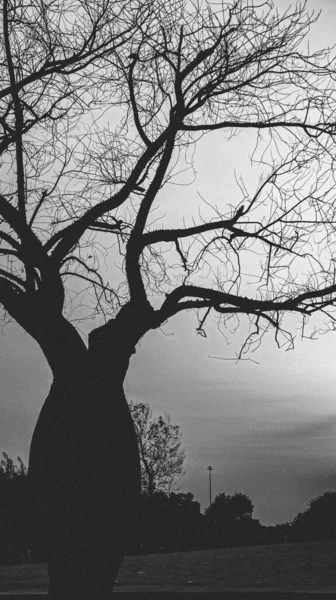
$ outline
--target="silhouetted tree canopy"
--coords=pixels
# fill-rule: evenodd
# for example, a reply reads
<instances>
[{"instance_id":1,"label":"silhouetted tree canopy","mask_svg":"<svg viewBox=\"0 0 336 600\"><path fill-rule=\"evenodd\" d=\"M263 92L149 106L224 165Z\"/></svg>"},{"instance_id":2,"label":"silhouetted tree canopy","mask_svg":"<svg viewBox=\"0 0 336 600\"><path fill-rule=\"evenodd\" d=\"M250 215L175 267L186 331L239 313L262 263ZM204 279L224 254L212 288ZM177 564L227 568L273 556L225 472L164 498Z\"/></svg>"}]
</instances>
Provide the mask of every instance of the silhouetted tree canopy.
<instances>
[{"instance_id":1,"label":"silhouetted tree canopy","mask_svg":"<svg viewBox=\"0 0 336 600\"><path fill-rule=\"evenodd\" d=\"M27 469L20 457L17 457L18 464L13 463L15 462L3 451L3 458L0 463L0 564L5 564L19 562L28 552L30 545L28 529L28 521L29 517L27 507L28 494L27 491Z\"/></svg>"},{"instance_id":2,"label":"silhouetted tree canopy","mask_svg":"<svg viewBox=\"0 0 336 600\"><path fill-rule=\"evenodd\" d=\"M194 501L193 493L166 493L159 491L149 495L145 494L141 495L140 512L140 521L137 534L137 540L134 546L138 552L167 552L187 550L195 550L204 546L206 538L205 532L204 517L200 512L199 503Z\"/></svg>"},{"instance_id":3,"label":"silhouetted tree canopy","mask_svg":"<svg viewBox=\"0 0 336 600\"><path fill-rule=\"evenodd\" d=\"M223 493L218 494L214 499L212 503L205 511L205 517L207 525L209 541L210 545L219 547L226 546L231 546L248 545L255 542L260 534L260 522L252 517L254 507L249 497L241 492L238 492L232 495L227 495Z\"/></svg>"},{"instance_id":4,"label":"silhouetted tree canopy","mask_svg":"<svg viewBox=\"0 0 336 600\"><path fill-rule=\"evenodd\" d=\"M294 539L318 541L336 540L336 492L329 491L313 499L308 503L308 507L305 511L299 512L297 516L292 521L291 525Z\"/></svg>"},{"instance_id":5,"label":"silhouetted tree canopy","mask_svg":"<svg viewBox=\"0 0 336 600\"><path fill-rule=\"evenodd\" d=\"M206 508L205 513L206 517L210 520L217 523L222 523L235 522L252 517L254 507L249 497L241 492L238 492L232 495L227 495L223 493L216 495L211 505Z\"/></svg>"},{"instance_id":6,"label":"silhouetted tree canopy","mask_svg":"<svg viewBox=\"0 0 336 600\"><path fill-rule=\"evenodd\" d=\"M22 460L19 456L17 457L18 465L16 465L6 452L3 452L3 458L0 462L0 481L7 481L14 480L19 477L24 478L27 474L27 468L24 464Z\"/></svg>"},{"instance_id":7,"label":"silhouetted tree canopy","mask_svg":"<svg viewBox=\"0 0 336 600\"><path fill-rule=\"evenodd\" d=\"M185 458L185 452L181 448L181 438L182 436L179 425L173 425L169 415L161 416L154 418L150 406L145 403L135 403L129 402L130 411L134 422L138 444L141 466L141 481L142 491L150 495L157 491L170 492L176 484L177 479L183 475L183 465Z\"/></svg>"}]
</instances>

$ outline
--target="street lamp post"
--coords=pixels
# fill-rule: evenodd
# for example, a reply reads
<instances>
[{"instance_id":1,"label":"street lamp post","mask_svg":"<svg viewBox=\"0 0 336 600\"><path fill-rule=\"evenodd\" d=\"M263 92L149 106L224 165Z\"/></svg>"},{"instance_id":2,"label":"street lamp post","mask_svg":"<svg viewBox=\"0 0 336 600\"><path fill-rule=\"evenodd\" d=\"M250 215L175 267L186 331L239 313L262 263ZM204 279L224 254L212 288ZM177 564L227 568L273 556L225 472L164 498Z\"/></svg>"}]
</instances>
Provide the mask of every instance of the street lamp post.
<instances>
[{"instance_id":1,"label":"street lamp post","mask_svg":"<svg viewBox=\"0 0 336 600\"><path fill-rule=\"evenodd\" d=\"M207 470L209 471L209 491L210 507L212 502L212 498L211 481L211 473L213 470L212 466L208 466Z\"/></svg>"}]
</instances>

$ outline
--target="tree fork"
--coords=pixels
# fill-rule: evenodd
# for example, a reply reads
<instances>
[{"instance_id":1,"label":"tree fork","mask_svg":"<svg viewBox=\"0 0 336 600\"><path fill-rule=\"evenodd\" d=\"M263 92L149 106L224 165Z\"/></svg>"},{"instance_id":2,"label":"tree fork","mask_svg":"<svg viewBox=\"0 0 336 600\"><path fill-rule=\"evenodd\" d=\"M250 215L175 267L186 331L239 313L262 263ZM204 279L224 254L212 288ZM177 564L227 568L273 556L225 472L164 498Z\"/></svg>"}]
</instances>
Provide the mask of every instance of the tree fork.
<instances>
[{"instance_id":1,"label":"tree fork","mask_svg":"<svg viewBox=\"0 0 336 600\"><path fill-rule=\"evenodd\" d=\"M32 440L29 465L29 478L36 530L47 548L51 598L58 600L77 597L86 598L108 598L127 546L127 541L134 528L140 492L140 462L134 426L123 390L123 381L136 343L154 322L155 313L148 303L139 308L128 302L120 311L117 318L92 331L89 337L89 348L78 357L71 355L59 355L59 366L53 355L54 381L39 417ZM67 345L71 349L70 332L63 331L63 352ZM60 474L56 480L54 473Z\"/></svg>"}]
</instances>

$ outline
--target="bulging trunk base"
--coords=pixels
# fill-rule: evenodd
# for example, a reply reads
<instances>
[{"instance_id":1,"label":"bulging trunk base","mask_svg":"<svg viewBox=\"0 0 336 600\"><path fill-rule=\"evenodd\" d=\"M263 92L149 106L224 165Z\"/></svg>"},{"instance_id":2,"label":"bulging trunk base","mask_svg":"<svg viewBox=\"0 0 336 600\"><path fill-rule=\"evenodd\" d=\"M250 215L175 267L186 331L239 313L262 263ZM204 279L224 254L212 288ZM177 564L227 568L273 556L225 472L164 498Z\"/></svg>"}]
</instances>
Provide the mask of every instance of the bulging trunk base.
<instances>
[{"instance_id":1,"label":"bulging trunk base","mask_svg":"<svg viewBox=\"0 0 336 600\"><path fill-rule=\"evenodd\" d=\"M101 544L91 543L89 547L85 548L81 547L79 552L73 552L69 553L65 552L63 556L51 556L48 561L49 581L49 597L53 600L73 600L77 599L86 600L111 600L111 595L114 585L123 557L123 552L115 550L117 548L105 547Z\"/></svg>"},{"instance_id":2,"label":"bulging trunk base","mask_svg":"<svg viewBox=\"0 0 336 600\"><path fill-rule=\"evenodd\" d=\"M50 595L53 600L104 600L110 598L114 582L134 526L140 494L140 464L134 428L122 387L123 376L119 377L116 371L107 377L90 363L83 363L79 373L55 379L36 426L31 446L29 472L35 518L35 526L46 547L50 580Z\"/></svg>"}]
</instances>

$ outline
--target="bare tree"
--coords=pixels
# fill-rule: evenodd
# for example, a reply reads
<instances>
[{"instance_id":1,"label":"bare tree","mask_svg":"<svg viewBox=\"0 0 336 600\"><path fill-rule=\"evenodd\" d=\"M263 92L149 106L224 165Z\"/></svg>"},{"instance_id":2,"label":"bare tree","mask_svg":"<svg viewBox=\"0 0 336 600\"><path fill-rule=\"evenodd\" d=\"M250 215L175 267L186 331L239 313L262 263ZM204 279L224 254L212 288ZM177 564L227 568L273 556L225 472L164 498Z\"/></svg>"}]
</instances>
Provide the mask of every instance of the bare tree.
<instances>
[{"instance_id":1,"label":"bare tree","mask_svg":"<svg viewBox=\"0 0 336 600\"><path fill-rule=\"evenodd\" d=\"M48 541L50 587L53 598L108 598L122 558L140 492L140 466L135 433L122 385L135 347L146 331L159 328L170 317L189 308L198 314L198 332L204 335L206 318L213 312L226 332L242 314L252 324L245 351L271 327L279 343L286 332L283 321L285 313L296 313L304 318L321 309L332 324L335 290L333 247L335 217L333 167L335 124L334 61L327 50L310 53L303 40L315 18L300 3L280 15L270 0L258 1L233 0L219 4L178 0L146 2L135 0L61 0L55 4L44 0L4 0L1 13L3 32L0 59L1 242L0 299L6 315L17 321L39 344L54 374L52 386L38 420L31 445L29 475L36 525ZM194 169L189 160L203 134L219 131L227 142L246 129L255 138L254 167L263 166L258 185L237 180L241 199L228 197L223 177L223 200L204 198L203 209L191 187L188 191L196 210L183 220L183 205L172 226L154 212L182 168ZM101 315L105 322L91 330L86 342L72 321Z\"/></svg>"},{"instance_id":2,"label":"bare tree","mask_svg":"<svg viewBox=\"0 0 336 600\"><path fill-rule=\"evenodd\" d=\"M176 484L176 480L183 474L183 465L185 458L185 452L181 448L181 437L180 426L171 424L171 419L169 415L161 416L154 418L150 406L145 403L137 403L129 402L129 406L131 414L135 427L140 459L141 469L141 486L144 493L151 495L156 491L170 492Z\"/></svg>"}]
</instances>

